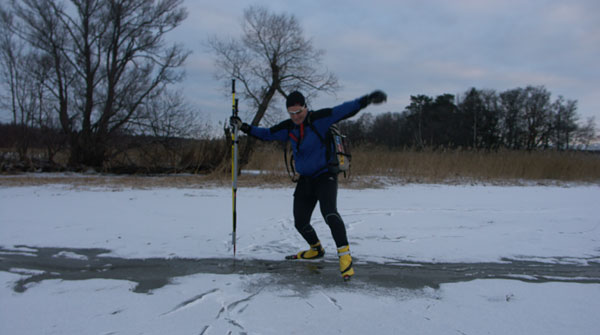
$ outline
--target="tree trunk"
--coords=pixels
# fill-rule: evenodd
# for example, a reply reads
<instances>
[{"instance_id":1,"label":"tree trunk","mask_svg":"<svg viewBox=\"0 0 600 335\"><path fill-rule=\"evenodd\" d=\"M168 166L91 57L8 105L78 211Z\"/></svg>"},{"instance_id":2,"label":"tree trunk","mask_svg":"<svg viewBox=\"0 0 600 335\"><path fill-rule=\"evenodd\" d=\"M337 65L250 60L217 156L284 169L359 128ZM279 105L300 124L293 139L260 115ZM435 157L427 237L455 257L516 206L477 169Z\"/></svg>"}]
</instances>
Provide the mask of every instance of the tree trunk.
<instances>
[{"instance_id":1,"label":"tree trunk","mask_svg":"<svg viewBox=\"0 0 600 335\"><path fill-rule=\"evenodd\" d=\"M101 170L106 157L106 146L102 140L94 139L92 134L76 133L71 136L71 148L70 152L69 165L73 167L77 167L81 168L86 167L92 167L97 170Z\"/></svg>"},{"instance_id":2,"label":"tree trunk","mask_svg":"<svg viewBox=\"0 0 600 335\"><path fill-rule=\"evenodd\" d=\"M255 116L252 121L251 126L258 126L259 122L263 117L266 112L271 101L274 95L277 91L281 82L277 79L278 73L274 71L273 81L274 81L265 93L261 102L259 105L258 110ZM248 136L243 147L239 156L239 162L240 170L248 164L256 142L256 140L254 137Z\"/></svg>"}]
</instances>

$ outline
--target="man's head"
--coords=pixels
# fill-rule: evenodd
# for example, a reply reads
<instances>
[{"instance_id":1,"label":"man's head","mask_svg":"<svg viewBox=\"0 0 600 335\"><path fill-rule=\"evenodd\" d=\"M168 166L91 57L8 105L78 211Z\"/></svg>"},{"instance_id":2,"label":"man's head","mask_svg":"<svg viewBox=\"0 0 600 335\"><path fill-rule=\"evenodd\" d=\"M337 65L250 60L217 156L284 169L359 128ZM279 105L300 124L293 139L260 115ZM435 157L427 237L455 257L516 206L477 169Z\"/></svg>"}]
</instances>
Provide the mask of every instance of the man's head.
<instances>
[{"instance_id":1,"label":"man's head","mask_svg":"<svg viewBox=\"0 0 600 335\"><path fill-rule=\"evenodd\" d=\"M294 91L287 96L286 103L286 107L291 119L295 124L300 125L304 120L306 118L307 112L306 104L304 96L298 91Z\"/></svg>"}]
</instances>

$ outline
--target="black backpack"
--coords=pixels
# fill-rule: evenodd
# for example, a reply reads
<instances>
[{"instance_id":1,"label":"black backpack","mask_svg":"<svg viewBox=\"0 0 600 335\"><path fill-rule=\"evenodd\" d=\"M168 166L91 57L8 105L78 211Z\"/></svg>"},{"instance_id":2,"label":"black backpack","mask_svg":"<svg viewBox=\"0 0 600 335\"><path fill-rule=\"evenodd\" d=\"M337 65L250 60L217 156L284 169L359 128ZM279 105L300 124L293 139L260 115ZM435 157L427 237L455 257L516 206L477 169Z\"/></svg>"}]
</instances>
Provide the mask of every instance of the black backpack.
<instances>
[{"instance_id":1,"label":"black backpack","mask_svg":"<svg viewBox=\"0 0 600 335\"><path fill-rule=\"evenodd\" d=\"M344 177L349 177L350 173L351 158L350 143L349 139L344 135L341 132L336 124L331 125L323 138L310 122L308 124L311 129L318 137L321 142L326 148L326 159L328 163L328 171L335 174L344 173ZM293 153L289 140L284 149L284 159L288 174L294 182L298 182L298 176L296 173L295 169Z\"/></svg>"}]
</instances>

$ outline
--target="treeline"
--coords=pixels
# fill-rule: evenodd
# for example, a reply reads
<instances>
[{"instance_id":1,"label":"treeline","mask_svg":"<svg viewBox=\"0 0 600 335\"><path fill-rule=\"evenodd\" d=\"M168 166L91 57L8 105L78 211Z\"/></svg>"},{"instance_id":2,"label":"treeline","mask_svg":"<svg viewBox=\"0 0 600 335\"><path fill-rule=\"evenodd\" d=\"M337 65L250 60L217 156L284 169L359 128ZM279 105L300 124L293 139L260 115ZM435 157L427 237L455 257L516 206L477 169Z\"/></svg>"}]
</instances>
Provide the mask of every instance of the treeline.
<instances>
[{"instance_id":1,"label":"treeline","mask_svg":"<svg viewBox=\"0 0 600 335\"><path fill-rule=\"evenodd\" d=\"M93 167L98 171L129 174L140 173L144 174L167 173L206 173L223 168L222 164L227 164L229 145L222 139L199 139L163 136L154 136L120 133L113 136L105 144L107 149L105 158L102 167ZM86 171L90 166L74 166L69 164L70 146L68 136L58 128L49 128L31 127L14 124L0 124L0 172L37 171L47 172L66 171Z\"/></svg>"},{"instance_id":2,"label":"treeline","mask_svg":"<svg viewBox=\"0 0 600 335\"><path fill-rule=\"evenodd\" d=\"M561 96L553 101L550 93L544 86L528 86L524 88L517 88L498 93L492 90L471 89L459 96L445 94L434 97L423 95L411 96L410 103L403 112L391 112L375 116L367 113L361 115L358 119L343 121L340 126L354 144L373 144L395 148L451 148L494 149L502 148L518 150L553 149L563 150L577 148L587 148L595 137L595 126L593 118L582 124L578 123L577 100L566 100Z\"/></svg>"},{"instance_id":3,"label":"treeline","mask_svg":"<svg viewBox=\"0 0 600 335\"><path fill-rule=\"evenodd\" d=\"M143 0L113 1L71 1L38 0L34 1L13 1L0 3L0 85L5 87L0 92L0 107L12 115L12 124L20 126L20 136L16 149L21 157L27 153L31 139L36 133L57 133L62 146L67 149L68 166L74 170L87 167L104 168L113 155L115 145L123 135L141 135L163 138L191 137L197 130L197 112L185 102L181 93L170 88L182 80L183 72L182 65L190 53L182 45L167 43L165 35L181 24L188 14L180 0L149 1Z\"/></svg>"},{"instance_id":4,"label":"treeline","mask_svg":"<svg viewBox=\"0 0 600 335\"><path fill-rule=\"evenodd\" d=\"M447 94L431 97L424 95L411 96L411 103L401 112L390 112L374 116L363 112L358 118L342 121L339 126L353 144L411 150L431 149L520 150L557 150L586 149L595 138L595 126L593 118L583 124L579 123L576 100L565 100L562 96L552 101L550 92L544 86L510 89L501 93L473 88L458 96ZM107 172L122 173L148 173L181 172L204 173L227 169L230 149L229 136L199 139L192 136L175 136L181 133L155 131L148 134L140 134L124 129L104 141L105 152L102 165L94 168ZM73 165L70 161L72 151L70 137L61 128L42 126L32 121L29 125L20 123L0 124L0 171L54 171L87 169L87 165ZM240 144L244 147L248 144L243 140Z\"/></svg>"},{"instance_id":5,"label":"treeline","mask_svg":"<svg viewBox=\"0 0 600 335\"><path fill-rule=\"evenodd\" d=\"M166 34L178 27L188 16L181 0L146 1L134 0L84 2L74 1L37 0L0 2L0 109L12 117L11 125L0 125L0 170L84 170L89 168L104 171L182 172L213 171L227 166L230 137L207 138L214 135L209 126L200 124L199 113L174 86L181 82L184 73L182 66L190 53L183 45L166 42ZM546 88L529 86L499 93L474 88L459 96L445 94L435 97L414 95L405 110L375 116L368 114L344 122L342 128L355 144L365 143L394 148L463 148L486 149L503 148L531 150L541 148L572 149L577 145L584 147L595 137L593 119L581 125L577 112L577 102L560 97L553 101ZM218 58L219 77L227 81L236 77L245 89L240 95L256 112L251 123L258 125L277 95L296 89L308 92L307 97L320 92L334 92L338 87L336 76L326 71L322 72L313 65L319 64L322 53L303 37L298 21L292 16L271 15L265 8L251 7L244 14L245 26L255 28L245 31L242 44L213 40L209 43ZM251 138L240 146L240 163L246 164L254 146ZM265 84L264 78L270 78L272 82Z\"/></svg>"}]
</instances>

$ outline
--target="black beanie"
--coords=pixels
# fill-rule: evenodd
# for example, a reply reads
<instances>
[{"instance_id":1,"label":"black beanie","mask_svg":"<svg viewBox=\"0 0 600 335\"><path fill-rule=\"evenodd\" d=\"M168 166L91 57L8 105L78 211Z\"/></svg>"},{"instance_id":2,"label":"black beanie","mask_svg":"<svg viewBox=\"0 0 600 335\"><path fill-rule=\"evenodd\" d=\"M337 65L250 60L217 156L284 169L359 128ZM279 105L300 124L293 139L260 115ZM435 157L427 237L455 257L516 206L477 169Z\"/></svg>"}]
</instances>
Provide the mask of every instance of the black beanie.
<instances>
[{"instance_id":1,"label":"black beanie","mask_svg":"<svg viewBox=\"0 0 600 335\"><path fill-rule=\"evenodd\" d=\"M299 105L303 107L306 105L304 96L298 91L294 91L288 95L286 102L286 108L288 108L292 106Z\"/></svg>"}]
</instances>

